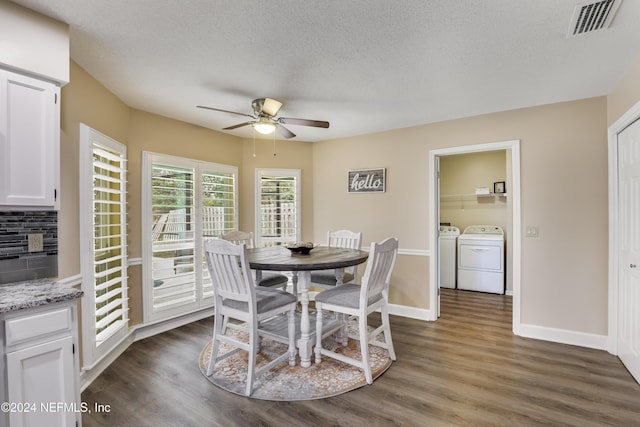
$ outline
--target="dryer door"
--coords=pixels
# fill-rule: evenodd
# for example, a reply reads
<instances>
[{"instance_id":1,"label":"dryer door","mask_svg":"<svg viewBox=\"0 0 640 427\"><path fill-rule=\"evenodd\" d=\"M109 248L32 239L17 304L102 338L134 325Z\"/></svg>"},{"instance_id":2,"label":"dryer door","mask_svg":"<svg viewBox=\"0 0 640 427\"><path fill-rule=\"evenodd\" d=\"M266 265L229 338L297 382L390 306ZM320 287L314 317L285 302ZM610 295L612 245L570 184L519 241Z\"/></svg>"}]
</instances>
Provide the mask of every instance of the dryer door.
<instances>
[{"instance_id":1,"label":"dryer door","mask_svg":"<svg viewBox=\"0 0 640 427\"><path fill-rule=\"evenodd\" d=\"M469 269L485 271L501 271L503 267L502 247L497 244L480 244L477 242L468 242L462 241L459 246L458 261L458 267L462 269Z\"/></svg>"}]
</instances>

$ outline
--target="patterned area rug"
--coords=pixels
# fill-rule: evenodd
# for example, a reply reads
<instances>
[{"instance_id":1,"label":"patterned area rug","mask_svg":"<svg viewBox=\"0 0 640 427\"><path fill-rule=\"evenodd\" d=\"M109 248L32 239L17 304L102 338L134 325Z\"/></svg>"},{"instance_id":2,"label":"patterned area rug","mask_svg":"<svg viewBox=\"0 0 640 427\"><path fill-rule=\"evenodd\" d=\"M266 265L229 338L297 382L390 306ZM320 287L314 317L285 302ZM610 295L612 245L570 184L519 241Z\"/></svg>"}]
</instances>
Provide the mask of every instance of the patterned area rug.
<instances>
[{"instance_id":1,"label":"patterned area rug","mask_svg":"<svg viewBox=\"0 0 640 427\"><path fill-rule=\"evenodd\" d=\"M296 366L290 367L286 361L256 378L255 388L251 398L276 401L310 400L325 398L338 395L367 385L363 370L323 355L321 364L315 364L313 356L311 368L300 367L298 358ZM210 359L211 341L209 341L202 350L199 359L200 370L207 380L224 390L244 396L247 370L247 352L241 351L218 363L212 375L207 378L206 371ZM369 357L372 368L372 374L374 381L392 365L387 350L374 346L369 346ZM261 352L257 356L257 367L262 366L287 349L287 345L264 338L262 342ZM323 340L322 346L361 360L359 342L350 338L347 348L338 345L331 336ZM230 330L229 334L234 334L248 342L248 334L242 331ZM221 344L219 355L231 348L225 344Z\"/></svg>"}]
</instances>

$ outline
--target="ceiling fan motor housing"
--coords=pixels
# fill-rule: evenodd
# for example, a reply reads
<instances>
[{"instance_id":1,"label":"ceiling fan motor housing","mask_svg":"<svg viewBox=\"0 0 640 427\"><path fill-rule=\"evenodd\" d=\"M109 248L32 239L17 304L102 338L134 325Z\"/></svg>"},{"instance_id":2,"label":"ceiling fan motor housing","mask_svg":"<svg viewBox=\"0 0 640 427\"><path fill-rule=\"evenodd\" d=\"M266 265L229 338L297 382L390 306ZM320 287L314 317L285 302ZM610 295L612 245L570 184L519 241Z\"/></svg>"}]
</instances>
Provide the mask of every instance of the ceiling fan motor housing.
<instances>
[{"instance_id":1,"label":"ceiling fan motor housing","mask_svg":"<svg viewBox=\"0 0 640 427\"><path fill-rule=\"evenodd\" d=\"M274 117L278 112L282 105L281 102L271 98L261 98L252 100L252 106L255 115L259 116L263 116Z\"/></svg>"}]
</instances>

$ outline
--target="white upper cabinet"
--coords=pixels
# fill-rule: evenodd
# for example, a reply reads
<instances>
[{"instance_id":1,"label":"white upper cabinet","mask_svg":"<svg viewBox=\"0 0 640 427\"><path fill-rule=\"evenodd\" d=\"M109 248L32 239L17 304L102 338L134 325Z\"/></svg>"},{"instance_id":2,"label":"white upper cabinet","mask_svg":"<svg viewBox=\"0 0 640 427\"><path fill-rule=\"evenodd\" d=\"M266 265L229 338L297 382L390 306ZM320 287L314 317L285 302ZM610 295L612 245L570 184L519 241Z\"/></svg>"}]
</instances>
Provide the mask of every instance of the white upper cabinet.
<instances>
[{"instance_id":1,"label":"white upper cabinet","mask_svg":"<svg viewBox=\"0 0 640 427\"><path fill-rule=\"evenodd\" d=\"M58 209L59 168L60 88L52 83L0 69L0 207Z\"/></svg>"}]
</instances>

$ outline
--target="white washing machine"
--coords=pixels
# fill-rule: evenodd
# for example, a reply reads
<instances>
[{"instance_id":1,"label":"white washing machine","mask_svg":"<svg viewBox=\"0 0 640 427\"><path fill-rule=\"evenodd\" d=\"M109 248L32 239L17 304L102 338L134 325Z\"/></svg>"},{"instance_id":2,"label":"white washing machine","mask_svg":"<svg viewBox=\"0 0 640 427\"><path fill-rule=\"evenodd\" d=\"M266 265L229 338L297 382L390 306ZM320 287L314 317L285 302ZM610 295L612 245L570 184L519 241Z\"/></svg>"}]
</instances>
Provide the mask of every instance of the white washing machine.
<instances>
[{"instance_id":1,"label":"white washing machine","mask_svg":"<svg viewBox=\"0 0 640 427\"><path fill-rule=\"evenodd\" d=\"M440 274L440 287L455 289L456 287L456 263L457 241L460 231L458 227L450 226L440 226L439 234Z\"/></svg>"},{"instance_id":2,"label":"white washing machine","mask_svg":"<svg viewBox=\"0 0 640 427\"><path fill-rule=\"evenodd\" d=\"M458 289L470 290L500 294L504 294L504 233L501 227L489 225L473 225L465 228L464 232L458 237Z\"/></svg>"}]
</instances>

